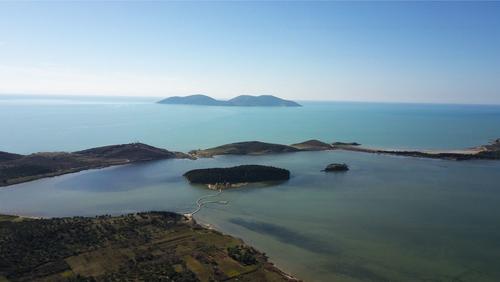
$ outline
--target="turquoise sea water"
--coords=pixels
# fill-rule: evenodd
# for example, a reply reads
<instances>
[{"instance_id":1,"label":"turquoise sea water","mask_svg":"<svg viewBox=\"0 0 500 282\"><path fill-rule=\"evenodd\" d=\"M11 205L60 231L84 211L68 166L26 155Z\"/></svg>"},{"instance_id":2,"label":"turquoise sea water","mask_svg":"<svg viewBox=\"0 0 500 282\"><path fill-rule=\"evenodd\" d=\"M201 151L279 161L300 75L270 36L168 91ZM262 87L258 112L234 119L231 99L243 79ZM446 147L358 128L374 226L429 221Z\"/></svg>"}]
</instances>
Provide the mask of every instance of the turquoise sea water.
<instances>
[{"instance_id":1,"label":"turquoise sea water","mask_svg":"<svg viewBox=\"0 0 500 282\"><path fill-rule=\"evenodd\" d=\"M185 151L239 141L254 140L283 143L292 143L314 138L329 141L354 141L371 146L406 148L458 148L480 145L500 136L500 106L488 106L404 104L390 104L331 102L302 102L303 108L280 108L210 107L154 104L155 98L55 98L49 99L0 96L0 131L1 137L0 150L21 153L40 151L75 150L104 145L139 141L173 150Z\"/></svg>"},{"instance_id":2,"label":"turquoise sea water","mask_svg":"<svg viewBox=\"0 0 500 282\"><path fill-rule=\"evenodd\" d=\"M307 281L500 281L500 173L500 161L476 161L458 162L332 151L328 152L308 152L263 156L228 156L196 160L168 160L85 171L31 182L0 189L0 212L39 216L93 215L107 213L116 214L147 210L168 210L183 212L193 210L196 198L211 193L203 187L189 185L181 175L188 169L243 164L266 164L287 168L293 173L290 181L271 187L256 185L226 191L217 198L228 201L229 205L209 205L195 216L198 221L243 239L268 254L279 267ZM368 145L388 147L445 148L460 148L481 144L500 136L500 106L417 105L344 103L305 103L303 108L217 108L155 105L144 99L109 98L70 100L59 99L41 100L3 98L0 102L0 150L24 153L36 151L73 150L106 144L122 143L136 140L170 149L185 150L244 140L258 140L291 143L311 138L360 142ZM352 169L347 173L327 174L319 171L330 162L347 162Z\"/></svg>"}]
</instances>

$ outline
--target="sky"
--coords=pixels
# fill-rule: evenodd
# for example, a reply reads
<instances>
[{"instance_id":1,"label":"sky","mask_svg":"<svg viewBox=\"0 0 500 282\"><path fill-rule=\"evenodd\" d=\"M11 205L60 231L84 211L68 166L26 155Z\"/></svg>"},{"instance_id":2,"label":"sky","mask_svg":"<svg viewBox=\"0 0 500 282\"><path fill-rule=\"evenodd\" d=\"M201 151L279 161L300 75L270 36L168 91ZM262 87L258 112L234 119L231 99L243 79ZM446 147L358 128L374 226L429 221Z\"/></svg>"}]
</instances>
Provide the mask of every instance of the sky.
<instances>
[{"instance_id":1,"label":"sky","mask_svg":"<svg viewBox=\"0 0 500 282\"><path fill-rule=\"evenodd\" d=\"M228 98L243 94L270 94L289 99L308 100L500 104L500 2L218 2L0 2L0 93L9 94L101 95L110 96L162 96L204 94L219 98Z\"/></svg>"}]
</instances>

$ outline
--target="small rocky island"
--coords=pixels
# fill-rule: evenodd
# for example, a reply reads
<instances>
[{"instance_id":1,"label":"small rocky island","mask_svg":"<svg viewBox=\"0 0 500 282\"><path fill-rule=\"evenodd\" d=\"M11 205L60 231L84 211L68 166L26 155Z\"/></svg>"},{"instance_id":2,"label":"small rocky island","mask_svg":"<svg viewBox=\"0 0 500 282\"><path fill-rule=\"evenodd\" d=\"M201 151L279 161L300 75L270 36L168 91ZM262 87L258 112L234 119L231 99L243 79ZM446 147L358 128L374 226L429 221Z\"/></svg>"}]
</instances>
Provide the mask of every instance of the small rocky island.
<instances>
[{"instance_id":1,"label":"small rocky island","mask_svg":"<svg viewBox=\"0 0 500 282\"><path fill-rule=\"evenodd\" d=\"M256 165L242 165L238 166L225 168L217 168L197 169L186 172L184 175L191 184L204 184L209 185L209 188L220 188L233 187L248 183L264 182L287 181L290 177L290 172L285 169L270 166Z\"/></svg>"},{"instance_id":2,"label":"small rocky island","mask_svg":"<svg viewBox=\"0 0 500 282\"><path fill-rule=\"evenodd\" d=\"M89 169L98 168L131 163L164 159L181 158L191 158L189 155L178 152L174 152L140 143L133 143L129 144L125 144L105 146L74 152L41 152L28 155L24 155L0 152L0 186L5 186L33 180L41 178L55 176L79 171Z\"/></svg>"},{"instance_id":3,"label":"small rocky island","mask_svg":"<svg viewBox=\"0 0 500 282\"><path fill-rule=\"evenodd\" d=\"M322 171L327 172L344 172L349 170L349 168L347 164L343 163L333 163L331 164L330 164Z\"/></svg>"},{"instance_id":4,"label":"small rocky island","mask_svg":"<svg viewBox=\"0 0 500 282\"><path fill-rule=\"evenodd\" d=\"M229 106L252 107L300 107L301 105L293 101L283 99L270 95L262 95L258 96L246 95L241 95L226 101L227 100L217 100L211 97L205 95L199 94L187 96L182 97L178 96L170 97L159 101L156 103L163 104L180 104L191 105L214 106Z\"/></svg>"}]
</instances>

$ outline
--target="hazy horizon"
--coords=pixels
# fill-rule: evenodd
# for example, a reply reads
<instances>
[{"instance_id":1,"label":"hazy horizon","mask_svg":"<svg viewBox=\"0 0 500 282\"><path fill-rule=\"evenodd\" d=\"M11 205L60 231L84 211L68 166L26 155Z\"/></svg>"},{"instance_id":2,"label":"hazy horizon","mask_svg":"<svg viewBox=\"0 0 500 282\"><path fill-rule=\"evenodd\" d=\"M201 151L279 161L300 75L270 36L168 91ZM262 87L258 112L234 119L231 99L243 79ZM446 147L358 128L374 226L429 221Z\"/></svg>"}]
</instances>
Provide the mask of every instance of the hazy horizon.
<instances>
[{"instance_id":1,"label":"hazy horizon","mask_svg":"<svg viewBox=\"0 0 500 282\"><path fill-rule=\"evenodd\" d=\"M267 94L298 101L333 101L401 103L480 104L500 104L500 4L496 2L215 2L70 2L0 2L0 94L9 95L133 96L144 97L184 96L201 93L221 100L243 94L256 95Z\"/></svg>"},{"instance_id":2,"label":"hazy horizon","mask_svg":"<svg viewBox=\"0 0 500 282\"><path fill-rule=\"evenodd\" d=\"M228 97L221 97L213 96L201 93L196 93L192 94L164 96L160 95L155 96L147 95L110 95L88 94L51 94L39 93L35 94L17 93L0 93L0 98L4 97L24 99L36 98L55 99L60 99L83 98L87 99L96 98L103 98L117 99L121 98L126 99L139 99L150 100L153 102L166 98L176 96L203 95L209 96L221 100L228 100L240 95L251 95L255 96L264 95L270 95L289 100L298 102L315 103L325 102L330 103L356 103L379 104L408 104L450 105L491 106L500 106L500 102L494 103L455 102L436 102L414 101L386 101L364 100L350 100L328 99L289 99L278 95L270 94L238 94Z\"/></svg>"}]
</instances>

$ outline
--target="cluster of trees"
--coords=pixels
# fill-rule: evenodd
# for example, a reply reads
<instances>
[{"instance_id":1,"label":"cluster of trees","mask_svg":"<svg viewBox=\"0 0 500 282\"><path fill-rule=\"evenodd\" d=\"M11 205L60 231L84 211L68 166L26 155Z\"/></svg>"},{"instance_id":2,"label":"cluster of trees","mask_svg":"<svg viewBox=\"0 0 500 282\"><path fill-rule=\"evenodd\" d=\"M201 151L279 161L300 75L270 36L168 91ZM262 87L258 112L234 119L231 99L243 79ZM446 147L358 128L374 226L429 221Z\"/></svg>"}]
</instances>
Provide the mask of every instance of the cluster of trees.
<instances>
[{"instance_id":1,"label":"cluster of trees","mask_svg":"<svg viewBox=\"0 0 500 282\"><path fill-rule=\"evenodd\" d=\"M239 166L224 168L218 168L198 169L189 171L183 175L192 183L201 184L214 184L237 183L252 182L275 181L279 181L288 180L290 176L289 170L269 166L255 165L241 165Z\"/></svg>"},{"instance_id":2,"label":"cluster of trees","mask_svg":"<svg viewBox=\"0 0 500 282\"><path fill-rule=\"evenodd\" d=\"M0 222L0 275L12 280L35 280L69 270L70 266L65 262L65 258L88 252L115 244L123 248L140 245L151 241L156 231L164 231L168 228L172 228L180 223L182 216L174 213L164 212L154 212L128 215L118 217L102 216L91 218L78 217L68 218L59 218L36 220L27 220L19 222L4 221ZM194 281L192 272L184 274L171 271L166 266L171 264L176 255L173 252L172 256L163 257L159 265L155 265L156 261L146 259L141 262L136 262L137 266L132 268L124 274L140 277L155 275L159 273L168 277L179 276L179 281ZM82 281L92 281L87 279L74 277ZM161 272L163 268L165 273Z\"/></svg>"},{"instance_id":3,"label":"cluster of trees","mask_svg":"<svg viewBox=\"0 0 500 282\"><path fill-rule=\"evenodd\" d=\"M244 265L253 265L257 263L258 261L256 255L257 255L257 251L253 248L242 245L236 245L238 246L229 247L227 250L230 257Z\"/></svg>"}]
</instances>

